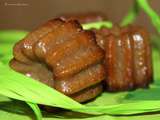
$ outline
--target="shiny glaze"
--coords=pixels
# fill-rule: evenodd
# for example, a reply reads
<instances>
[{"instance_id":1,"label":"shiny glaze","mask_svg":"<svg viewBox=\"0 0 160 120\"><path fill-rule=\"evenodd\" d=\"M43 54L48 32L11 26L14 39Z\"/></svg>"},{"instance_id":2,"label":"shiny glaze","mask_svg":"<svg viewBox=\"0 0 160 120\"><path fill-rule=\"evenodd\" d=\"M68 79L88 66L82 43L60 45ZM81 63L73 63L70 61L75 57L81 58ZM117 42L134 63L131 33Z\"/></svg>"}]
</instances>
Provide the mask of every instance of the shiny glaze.
<instances>
[{"instance_id":1,"label":"shiny glaze","mask_svg":"<svg viewBox=\"0 0 160 120\"><path fill-rule=\"evenodd\" d=\"M105 79L105 75L104 68L102 65L99 64L95 66L92 66L84 70L73 76L72 77L58 80L55 81L55 88L61 92L65 94L74 94L72 93L77 92L89 87L90 86L91 86L100 82L101 82L101 80ZM80 87L77 87L78 86Z\"/></svg>"},{"instance_id":2,"label":"shiny glaze","mask_svg":"<svg viewBox=\"0 0 160 120\"><path fill-rule=\"evenodd\" d=\"M151 58L152 60L151 53L151 48L150 44L149 37L146 31L140 27L136 26L137 27L131 26L127 26L129 27L122 28L118 27L114 27L110 30L110 34L107 37L105 43L105 62L107 78L106 81L107 87L106 89L110 91L116 91L131 90L137 88L141 88L148 87L149 84L152 80L152 65Z\"/></svg>"},{"instance_id":3,"label":"shiny glaze","mask_svg":"<svg viewBox=\"0 0 160 120\"><path fill-rule=\"evenodd\" d=\"M23 51L22 50L23 44L23 40L22 40L18 42L17 42L13 48L13 54L15 59L21 62L26 63L32 63L32 61L24 55Z\"/></svg>"},{"instance_id":4,"label":"shiny glaze","mask_svg":"<svg viewBox=\"0 0 160 120\"><path fill-rule=\"evenodd\" d=\"M54 88L61 92L70 96L80 102L83 102L87 100L91 99L95 97L102 92L102 88L101 81L105 78L105 74L102 65L100 65L104 55L102 50L97 46L95 36L93 32L89 31L84 31L81 26L78 22L74 20L68 21L63 21L60 19L54 19L50 24L50 21L41 27L30 33L24 40L20 41L20 44L15 45L16 50L14 52L16 56L10 63L11 68L19 72L24 74L29 77L36 79ZM93 86L98 83L101 85ZM18 51L23 51L21 52Z\"/></svg>"},{"instance_id":5,"label":"shiny glaze","mask_svg":"<svg viewBox=\"0 0 160 120\"><path fill-rule=\"evenodd\" d=\"M49 33L38 41L35 46L35 54L40 60L44 60L46 55L48 54L48 51L52 50L53 47L63 43L64 41L68 40L68 37L72 36L74 34L79 33L77 32L81 31L81 27L80 27L79 23L76 22L78 21L72 21L68 22L64 22L61 26Z\"/></svg>"},{"instance_id":6,"label":"shiny glaze","mask_svg":"<svg viewBox=\"0 0 160 120\"><path fill-rule=\"evenodd\" d=\"M36 60L37 59L35 55L33 50L34 44L36 44L37 41L41 38L48 34L50 32L54 30L58 27L63 23L63 21L59 19L52 19L54 20L50 20L46 23L34 30L25 37L23 41L23 46L22 50L26 56L32 60Z\"/></svg>"},{"instance_id":7,"label":"shiny glaze","mask_svg":"<svg viewBox=\"0 0 160 120\"><path fill-rule=\"evenodd\" d=\"M88 37L83 40L85 41L80 41L79 44L80 44L80 48L69 56L69 55L65 57L59 61L57 63L54 70L55 74L55 76L58 80L58 78L70 76L77 73L82 70L87 68L89 66L97 63L101 61L104 55L102 50L97 46L95 45L97 44L92 41L95 39L91 38L90 37L90 35L89 33L89 37ZM90 38L90 39L91 40L87 42L86 40L88 40Z\"/></svg>"}]
</instances>

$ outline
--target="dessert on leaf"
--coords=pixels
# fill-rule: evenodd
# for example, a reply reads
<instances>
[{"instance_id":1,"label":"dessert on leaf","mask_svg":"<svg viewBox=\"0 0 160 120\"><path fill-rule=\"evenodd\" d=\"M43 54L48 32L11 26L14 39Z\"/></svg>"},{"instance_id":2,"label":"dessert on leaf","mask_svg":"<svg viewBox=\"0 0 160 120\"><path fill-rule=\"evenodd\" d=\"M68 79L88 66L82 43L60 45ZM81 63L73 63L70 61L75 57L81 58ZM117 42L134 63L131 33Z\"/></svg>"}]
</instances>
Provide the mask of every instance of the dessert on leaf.
<instances>
[{"instance_id":1,"label":"dessert on leaf","mask_svg":"<svg viewBox=\"0 0 160 120\"><path fill-rule=\"evenodd\" d=\"M74 20L64 21L60 19L54 19L49 21L40 27L36 29L30 33L22 40L17 43L14 47L14 57L10 63L11 68L28 76L38 80L63 93L69 96L79 102L84 102L93 98L100 94L102 91L102 81L105 77L104 65L103 67L102 62L104 55L103 51L96 43L96 39L95 34L91 31L83 30L81 26L78 21Z\"/></svg>"},{"instance_id":2,"label":"dessert on leaf","mask_svg":"<svg viewBox=\"0 0 160 120\"><path fill-rule=\"evenodd\" d=\"M138 26L134 26L130 25L125 27L114 26L110 29L106 28L86 30L83 29L80 23L76 20L69 18L64 19L58 18L49 21L44 24L31 32L22 40L16 43L14 47L13 52L14 58L10 62L10 67L16 71L26 75L27 76L37 80L49 86L70 97L79 102L85 102L94 98L102 93L103 88L107 91L117 92L119 91L132 90L138 88L146 88L152 81L152 72L151 49L149 38L148 34L144 28ZM81 21L85 21L86 18L81 18Z\"/></svg>"}]
</instances>

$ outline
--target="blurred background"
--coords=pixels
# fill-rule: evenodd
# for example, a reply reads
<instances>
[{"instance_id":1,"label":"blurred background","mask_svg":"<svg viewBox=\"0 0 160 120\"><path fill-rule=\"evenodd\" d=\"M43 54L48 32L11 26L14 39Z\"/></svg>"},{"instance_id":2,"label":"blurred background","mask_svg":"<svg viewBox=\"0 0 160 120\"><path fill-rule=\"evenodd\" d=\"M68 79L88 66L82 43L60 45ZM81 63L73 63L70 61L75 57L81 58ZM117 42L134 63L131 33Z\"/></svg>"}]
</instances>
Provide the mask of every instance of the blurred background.
<instances>
[{"instance_id":1,"label":"blurred background","mask_svg":"<svg viewBox=\"0 0 160 120\"><path fill-rule=\"evenodd\" d=\"M108 18L110 20L116 23L120 22L123 17L127 14L128 10L133 4L133 0L0 0L0 28L1 30L6 29L31 30L40 24L50 19L66 13L78 13L91 12L98 11L104 13ZM147 16L146 16L142 11L136 21L136 24L139 24L148 27L149 31L150 31L154 32L155 30L151 24ZM150 0L150 3L153 9L154 8L160 15L160 0Z\"/></svg>"}]
</instances>

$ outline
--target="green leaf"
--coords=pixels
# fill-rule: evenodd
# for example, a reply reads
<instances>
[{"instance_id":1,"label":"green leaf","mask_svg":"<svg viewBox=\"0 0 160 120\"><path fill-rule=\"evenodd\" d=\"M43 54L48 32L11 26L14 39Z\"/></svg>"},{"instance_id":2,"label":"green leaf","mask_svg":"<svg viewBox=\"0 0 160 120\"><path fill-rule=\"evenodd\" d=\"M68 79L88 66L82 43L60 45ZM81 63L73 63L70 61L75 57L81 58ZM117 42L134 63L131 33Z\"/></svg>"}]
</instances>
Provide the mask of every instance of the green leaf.
<instances>
[{"instance_id":1,"label":"green leaf","mask_svg":"<svg viewBox=\"0 0 160 120\"><path fill-rule=\"evenodd\" d=\"M110 116L106 115L96 116L92 116L76 113L69 111L70 112L65 111L61 111L61 113L59 112L47 113L49 112L43 112L43 120L77 120L159 120L160 118L160 114L158 113L152 113L145 115L146 114L141 115L127 116ZM33 115L29 108L22 102L14 101L8 98L0 96L0 120L33 120Z\"/></svg>"},{"instance_id":2,"label":"green leaf","mask_svg":"<svg viewBox=\"0 0 160 120\"><path fill-rule=\"evenodd\" d=\"M0 44L3 43L14 43L19 40L20 40L25 37L28 32L24 31L14 30L0 30Z\"/></svg>"},{"instance_id":3,"label":"green leaf","mask_svg":"<svg viewBox=\"0 0 160 120\"><path fill-rule=\"evenodd\" d=\"M121 26L125 26L129 24L132 24L134 22L138 15L140 11L140 9L136 0L134 0L134 4L132 8L129 10L127 14L123 19L121 23Z\"/></svg>"},{"instance_id":4,"label":"green leaf","mask_svg":"<svg viewBox=\"0 0 160 120\"><path fill-rule=\"evenodd\" d=\"M34 103L43 104L52 106L65 108L69 108L72 106L76 108L76 107L83 106L78 103L74 101L70 98L65 96L57 91L51 88L46 85L32 79L14 71L5 66L6 65L1 64L0 67L0 69L3 69L3 71L0 71L0 94L6 95L9 97L17 99L17 95L19 100L23 100ZM8 84L9 83L11 84Z\"/></svg>"},{"instance_id":5,"label":"green leaf","mask_svg":"<svg viewBox=\"0 0 160 120\"><path fill-rule=\"evenodd\" d=\"M100 29L102 27L111 28L112 26L112 22L108 21L102 21L100 22L96 22L84 24L82 25L83 27L83 29L88 29L86 30L94 28L96 29Z\"/></svg>"},{"instance_id":6,"label":"green leaf","mask_svg":"<svg viewBox=\"0 0 160 120\"><path fill-rule=\"evenodd\" d=\"M42 120L42 115L40 110L37 104L32 103L28 102L26 102L32 109L34 112L36 116L36 119L38 120Z\"/></svg>"},{"instance_id":7,"label":"green leaf","mask_svg":"<svg viewBox=\"0 0 160 120\"><path fill-rule=\"evenodd\" d=\"M1 61L5 62L10 60L13 56L12 55L13 44L0 44L0 55Z\"/></svg>"},{"instance_id":8,"label":"green leaf","mask_svg":"<svg viewBox=\"0 0 160 120\"><path fill-rule=\"evenodd\" d=\"M156 28L159 33L160 31L160 16L156 13L157 12L153 10L148 3L148 1L146 0L137 0L137 2L141 9L143 9L146 14L148 15L151 20L152 25Z\"/></svg>"}]
</instances>

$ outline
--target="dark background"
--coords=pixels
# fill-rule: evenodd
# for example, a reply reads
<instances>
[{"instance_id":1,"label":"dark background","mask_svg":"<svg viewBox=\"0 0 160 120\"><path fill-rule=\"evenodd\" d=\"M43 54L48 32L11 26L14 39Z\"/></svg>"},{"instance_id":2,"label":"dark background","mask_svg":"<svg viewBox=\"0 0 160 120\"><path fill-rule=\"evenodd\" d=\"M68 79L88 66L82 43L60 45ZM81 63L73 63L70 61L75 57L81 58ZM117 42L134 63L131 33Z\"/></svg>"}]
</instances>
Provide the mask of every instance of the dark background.
<instances>
[{"instance_id":1,"label":"dark background","mask_svg":"<svg viewBox=\"0 0 160 120\"><path fill-rule=\"evenodd\" d=\"M127 12L129 8L133 5L133 0L0 0L0 29L16 29L31 30L37 26L38 25L49 19L53 18L56 16L66 13L86 12L87 11L99 11L105 13L108 18L114 22L118 23L123 17ZM149 30L153 32L155 31L148 18L142 11L137 19L135 24L140 24L148 27ZM153 8L160 14L160 0L149 0L152 7Z\"/></svg>"}]
</instances>

